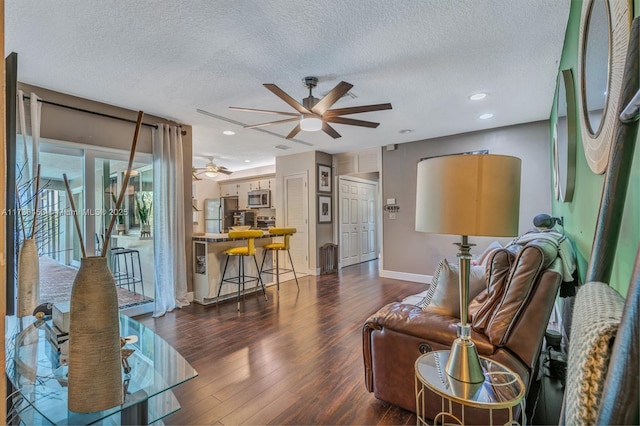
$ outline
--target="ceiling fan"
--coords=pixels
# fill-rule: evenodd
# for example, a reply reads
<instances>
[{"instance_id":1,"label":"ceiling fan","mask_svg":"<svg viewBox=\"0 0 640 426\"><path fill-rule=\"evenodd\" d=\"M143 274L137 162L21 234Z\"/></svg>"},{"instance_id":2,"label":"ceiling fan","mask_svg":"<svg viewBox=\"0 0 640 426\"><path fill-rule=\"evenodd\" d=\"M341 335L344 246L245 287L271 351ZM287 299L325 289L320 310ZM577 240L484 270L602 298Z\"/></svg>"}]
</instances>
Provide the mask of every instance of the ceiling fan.
<instances>
[{"instance_id":1,"label":"ceiling fan","mask_svg":"<svg viewBox=\"0 0 640 426\"><path fill-rule=\"evenodd\" d=\"M223 166L218 166L213 163L213 157L208 157L209 163L206 164L205 167L200 168L192 167L192 180L201 180L199 175L203 174L208 177L214 178L220 173L229 175L233 173Z\"/></svg>"},{"instance_id":2,"label":"ceiling fan","mask_svg":"<svg viewBox=\"0 0 640 426\"><path fill-rule=\"evenodd\" d=\"M312 89L316 87L318 81L317 77L305 77L303 81L309 90L309 96L303 99L302 103L298 102L274 84L264 84L265 87L295 109L298 113L235 107L228 107L233 110L290 116L291 118L252 125L243 126L247 128L254 128L290 122L298 122L295 128L287 135L285 139L292 139L301 131L315 131L322 130L335 139L342 136L328 123L345 124L373 128L377 127L380 123L341 117L345 115L391 109L392 107L390 103L331 109L328 109L352 88L352 84L342 81L321 99L315 98L312 94Z\"/></svg>"}]
</instances>

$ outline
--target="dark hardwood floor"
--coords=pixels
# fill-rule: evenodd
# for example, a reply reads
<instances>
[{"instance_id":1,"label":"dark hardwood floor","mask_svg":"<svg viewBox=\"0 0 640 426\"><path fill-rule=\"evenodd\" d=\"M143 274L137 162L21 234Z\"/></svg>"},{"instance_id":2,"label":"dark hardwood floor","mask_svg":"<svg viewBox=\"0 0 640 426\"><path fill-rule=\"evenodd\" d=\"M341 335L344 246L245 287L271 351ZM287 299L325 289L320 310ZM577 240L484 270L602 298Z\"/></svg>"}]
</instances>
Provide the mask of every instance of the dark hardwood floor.
<instances>
[{"instance_id":1,"label":"dark hardwood floor","mask_svg":"<svg viewBox=\"0 0 640 426\"><path fill-rule=\"evenodd\" d=\"M417 422L414 414L376 400L364 387L361 328L366 318L387 303L421 291L423 284L380 278L377 271L378 261L373 261L345 268L337 274L301 278L299 292L294 281L282 282L278 293L274 287L267 288L268 302L260 293L247 296L237 313L235 299L220 305L205 307L195 304L156 319L146 316L136 318L154 330L176 348L198 370L199 376L173 390L183 408L165 420L165 424L222 424L226 425L249 424L343 425L360 424L404 425Z\"/></svg>"}]
</instances>

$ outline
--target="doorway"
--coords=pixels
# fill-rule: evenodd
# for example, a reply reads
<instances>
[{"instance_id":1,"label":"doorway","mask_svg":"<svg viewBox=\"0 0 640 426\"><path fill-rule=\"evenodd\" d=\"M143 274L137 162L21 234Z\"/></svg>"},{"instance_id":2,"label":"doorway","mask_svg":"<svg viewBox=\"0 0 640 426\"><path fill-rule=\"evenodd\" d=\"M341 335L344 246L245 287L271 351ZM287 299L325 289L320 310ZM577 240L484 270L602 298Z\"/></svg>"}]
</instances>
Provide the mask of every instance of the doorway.
<instances>
[{"instance_id":1,"label":"doorway","mask_svg":"<svg viewBox=\"0 0 640 426\"><path fill-rule=\"evenodd\" d=\"M375 259L378 257L376 199L377 201L378 186L377 182L363 180L357 178L340 176L339 181L339 208L340 263L343 267Z\"/></svg>"},{"instance_id":2,"label":"doorway","mask_svg":"<svg viewBox=\"0 0 640 426\"><path fill-rule=\"evenodd\" d=\"M60 141L47 140L40 143L39 158L41 169L41 209L41 239L39 243L41 262L41 271L41 294L46 296L46 301L68 300L73 280L82 256L80 240L74 221L78 220L83 238L86 256L101 255L105 240L109 240L111 247L121 247L137 253L133 260L140 260L138 267L129 274L136 277L141 286L129 285L126 279L116 280L120 307L141 304L154 298L154 250L152 237L141 235L141 219L139 206L151 198L153 189L153 171L151 154L137 153L132 166L132 177L129 181L122 206L122 222L125 226L121 232L115 226L111 235L105 235L114 207L113 199L120 191L129 156L124 152ZM67 174L71 196L77 213L69 214L71 204L62 175ZM54 276L60 278L45 280L44 276ZM151 214L147 219L152 226L153 220ZM109 260L109 264L112 269L116 263Z\"/></svg>"},{"instance_id":3,"label":"doorway","mask_svg":"<svg viewBox=\"0 0 640 426\"><path fill-rule=\"evenodd\" d=\"M295 269L298 274L308 274L308 249L309 245L308 224L308 194L307 177L306 173L301 173L284 176L284 226L296 228L297 232L291 237L290 244L290 251L294 264ZM279 251L282 257L278 260L284 268L291 268L288 257L283 252Z\"/></svg>"}]
</instances>

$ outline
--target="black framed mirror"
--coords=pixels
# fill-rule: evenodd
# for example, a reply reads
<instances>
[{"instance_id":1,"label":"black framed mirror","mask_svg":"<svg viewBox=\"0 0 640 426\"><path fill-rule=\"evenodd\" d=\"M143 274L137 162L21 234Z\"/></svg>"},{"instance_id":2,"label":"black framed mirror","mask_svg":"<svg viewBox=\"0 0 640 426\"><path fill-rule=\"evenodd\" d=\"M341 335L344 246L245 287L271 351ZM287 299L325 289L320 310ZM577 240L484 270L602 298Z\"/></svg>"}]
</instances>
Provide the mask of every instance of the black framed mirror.
<instances>
[{"instance_id":1,"label":"black framed mirror","mask_svg":"<svg viewBox=\"0 0 640 426\"><path fill-rule=\"evenodd\" d=\"M574 190L576 166L576 145L577 141L575 112L576 106L573 74L570 68L562 71L558 75L556 95L556 122L554 130L553 149L554 185L557 199L563 202L571 202Z\"/></svg>"}]
</instances>

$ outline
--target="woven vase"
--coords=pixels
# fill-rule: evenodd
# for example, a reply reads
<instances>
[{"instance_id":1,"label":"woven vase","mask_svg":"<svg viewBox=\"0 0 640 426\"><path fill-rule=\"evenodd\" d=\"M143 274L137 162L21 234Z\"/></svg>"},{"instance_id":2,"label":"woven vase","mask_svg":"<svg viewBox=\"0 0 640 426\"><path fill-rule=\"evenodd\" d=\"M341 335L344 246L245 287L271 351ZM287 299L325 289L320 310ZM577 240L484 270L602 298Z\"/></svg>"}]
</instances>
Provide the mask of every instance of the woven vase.
<instances>
[{"instance_id":1,"label":"woven vase","mask_svg":"<svg viewBox=\"0 0 640 426\"><path fill-rule=\"evenodd\" d=\"M81 259L81 265L73 284L71 297L70 312L68 379L68 409L78 413L85 413L105 410L123 404L123 386L117 292L114 278L108 267L106 257L86 257Z\"/></svg>"},{"instance_id":2,"label":"woven vase","mask_svg":"<svg viewBox=\"0 0 640 426\"><path fill-rule=\"evenodd\" d=\"M19 252L18 261L18 278L17 317L23 317L32 315L39 302L39 259L36 244L34 238L24 240Z\"/></svg>"}]
</instances>

